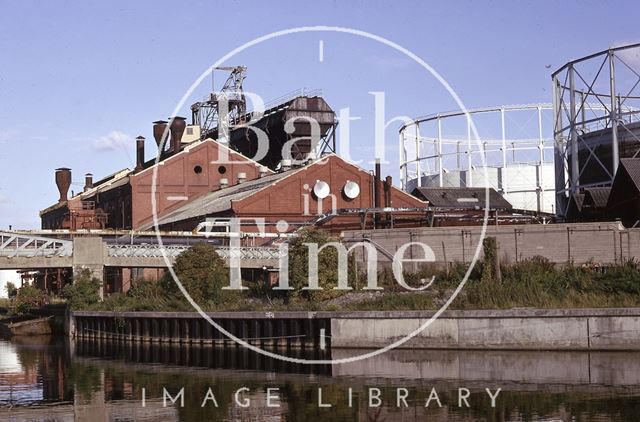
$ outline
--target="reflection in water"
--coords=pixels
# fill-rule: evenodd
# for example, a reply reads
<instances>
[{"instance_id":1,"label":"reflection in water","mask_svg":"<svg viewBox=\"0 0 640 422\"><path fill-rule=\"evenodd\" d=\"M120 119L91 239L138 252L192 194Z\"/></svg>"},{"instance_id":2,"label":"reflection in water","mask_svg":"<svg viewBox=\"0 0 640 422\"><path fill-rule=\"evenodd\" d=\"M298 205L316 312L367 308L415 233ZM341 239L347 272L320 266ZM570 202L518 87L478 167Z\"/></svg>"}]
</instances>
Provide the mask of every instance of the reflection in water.
<instances>
[{"instance_id":1,"label":"reflection in water","mask_svg":"<svg viewBox=\"0 0 640 422\"><path fill-rule=\"evenodd\" d=\"M345 365L327 366L290 365L241 349L216 349L212 347L78 341L73 343L47 338L24 343L0 341L0 420L33 421L195 421L206 420L297 421L316 420L329 421L508 420L636 420L640 410L640 355L636 353L616 353L432 351L393 351L373 359ZM470 408L458 407L459 388L468 388ZM485 388L502 388L493 409ZM345 357L357 352L346 350L333 350L333 357ZM369 401L377 403L378 388L381 407L369 407ZM426 409L424 404L435 392L437 396ZM322 403L333 407L319 407L319 393ZM329 358L316 354L312 358Z\"/></svg>"}]
</instances>

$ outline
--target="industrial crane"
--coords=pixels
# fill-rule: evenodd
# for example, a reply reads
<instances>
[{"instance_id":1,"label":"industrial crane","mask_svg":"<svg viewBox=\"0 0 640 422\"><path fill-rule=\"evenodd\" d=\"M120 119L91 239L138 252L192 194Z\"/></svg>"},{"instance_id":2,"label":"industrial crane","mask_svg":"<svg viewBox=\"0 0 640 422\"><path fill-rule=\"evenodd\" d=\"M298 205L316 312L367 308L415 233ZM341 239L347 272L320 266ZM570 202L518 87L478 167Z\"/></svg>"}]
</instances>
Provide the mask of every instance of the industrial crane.
<instances>
[{"instance_id":1,"label":"industrial crane","mask_svg":"<svg viewBox=\"0 0 640 422\"><path fill-rule=\"evenodd\" d=\"M215 71L226 71L230 73L220 91L216 93L213 85L212 92L203 101L194 103L191 107L192 115L192 124L200 126L201 139L205 139L225 125L230 129L234 126L244 123L246 115L246 101L242 85L246 75L247 68L243 66L236 66L230 67L225 66L212 68L212 86L213 84ZM220 108L221 102L227 102L228 108L224 122L220 122L221 118L220 113L225 111Z\"/></svg>"}]
</instances>

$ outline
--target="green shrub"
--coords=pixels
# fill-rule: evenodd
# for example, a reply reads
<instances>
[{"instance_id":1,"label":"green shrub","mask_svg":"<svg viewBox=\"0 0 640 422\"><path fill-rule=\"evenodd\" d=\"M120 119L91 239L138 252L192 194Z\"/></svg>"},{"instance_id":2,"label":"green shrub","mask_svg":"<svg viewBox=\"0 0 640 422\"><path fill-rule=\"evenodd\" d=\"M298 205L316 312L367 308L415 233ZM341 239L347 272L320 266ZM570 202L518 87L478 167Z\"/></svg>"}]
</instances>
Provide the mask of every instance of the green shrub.
<instances>
[{"instance_id":1,"label":"green shrub","mask_svg":"<svg viewBox=\"0 0 640 422\"><path fill-rule=\"evenodd\" d=\"M197 243L177 257L173 269L176 275L193 300L201 306L206 307L221 303L223 295L222 287L229 285L229 270L226 266L224 260L219 256L214 247L206 243ZM169 299L176 300L186 303L184 298L171 274L167 273L160 281L159 285Z\"/></svg>"},{"instance_id":2,"label":"green shrub","mask_svg":"<svg viewBox=\"0 0 640 422\"><path fill-rule=\"evenodd\" d=\"M11 282L7 282L5 286L8 298L11 298L17 295L18 289L15 285L15 284Z\"/></svg>"},{"instance_id":3,"label":"green shrub","mask_svg":"<svg viewBox=\"0 0 640 422\"><path fill-rule=\"evenodd\" d=\"M99 280L95 278L92 278L90 270L83 270L80 274L75 277L72 284L65 286L62 291L62 295L66 300L71 309L75 310L86 309L100 301L99 289L101 284Z\"/></svg>"},{"instance_id":4,"label":"green shrub","mask_svg":"<svg viewBox=\"0 0 640 422\"><path fill-rule=\"evenodd\" d=\"M342 295L346 291L334 290L338 282L338 276L339 256L336 248L328 246L318 253L318 284L321 290L302 290L309 285L309 251L305 243L317 244L318 248L330 242L335 242L339 240L323 230L315 228L306 228L300 231L300 235L291 240L289 246L289 285L295 289L290 291L289 296L297 298L301 298L311 301L324 301ZM356 278L353 258L348 258L348 280L352 281Z\"/></svg>"},{"instance_id":5,"label":"green shrub","mask_svg":"<svg viewBox=\"0 0 640 422\"><path fill-rule=\"evenodd\" d=\"M21 315L30 313L32 310L42 306L44 299L44 292L36 287L29 284L26 284L17 290L15 302L15 313Z\"/></svg>"}]
</instances>

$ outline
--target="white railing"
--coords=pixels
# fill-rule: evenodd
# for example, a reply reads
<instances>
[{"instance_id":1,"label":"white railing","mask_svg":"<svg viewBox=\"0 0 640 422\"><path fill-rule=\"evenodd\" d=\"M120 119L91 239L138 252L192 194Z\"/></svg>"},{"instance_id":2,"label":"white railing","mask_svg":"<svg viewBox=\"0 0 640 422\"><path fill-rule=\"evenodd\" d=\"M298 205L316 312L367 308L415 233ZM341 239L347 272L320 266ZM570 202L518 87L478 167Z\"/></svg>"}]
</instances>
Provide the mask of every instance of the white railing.
<instances>
[{"instance_id":1,"label":"white railing","mask_svg":"<svg viewBox=\"0 0 640 422\"><path fill-rule=\"evenodd\" d=\"M73 241L25 235L9 232L0 232L0 256L7 257L68 257L73 255Z\"/></svg>"},{"instance_id":2,"label":"white railing","mask_svg":"<svg viewBox=\"0 0 640 422\"><path fill-rule=\"evenodd\" d=\"M143 257L156 258L165 255L169 258L175 258L181 253L188 249L189 245L166 245L152 244L130 245L115 245L111 244L107 246L109 257ZM262 247L242 247L238 248L222 247L216 247L216 251L223 259L238 258L241 260L278 260L280 256L278 248Z\"/></svg>"}]
</instances>

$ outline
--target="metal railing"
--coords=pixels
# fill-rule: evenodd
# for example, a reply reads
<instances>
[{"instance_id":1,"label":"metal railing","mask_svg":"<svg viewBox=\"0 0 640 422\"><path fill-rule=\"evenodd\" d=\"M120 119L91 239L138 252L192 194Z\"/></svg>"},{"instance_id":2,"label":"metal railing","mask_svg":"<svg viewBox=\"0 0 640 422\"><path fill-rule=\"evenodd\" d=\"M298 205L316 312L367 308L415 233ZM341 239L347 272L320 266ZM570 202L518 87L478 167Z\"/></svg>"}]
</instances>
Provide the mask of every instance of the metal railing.
<instances>
[{"instance_id":1,"label":"metal railing","mask_svg":"<svg viewBox=\"0 0 640 422\"><path fill-rule=\"evenodd\" d=\"M8 232L0 232L0 256L7 257L68 257L73 255L73 241L25 235Z\"/></svg>"},{"instance_id":2,"label":"metal railing","mask_svg":"<svg viewBox=\"0 0 640 422\"><path fill-rule=\"evenodd\" d=\"M188 249L189 245L166 245L152 244L130 245L117 245L111 244L106 246L110 257L140 257L157 258L165 255L169 258L175 258L181 253ZM216 247L216 251L223 259L236 258L242 260L278 260L280 256L279 248L263 247L242 247L238 248L224 247Z\"/></svg>"}]
</instances>

